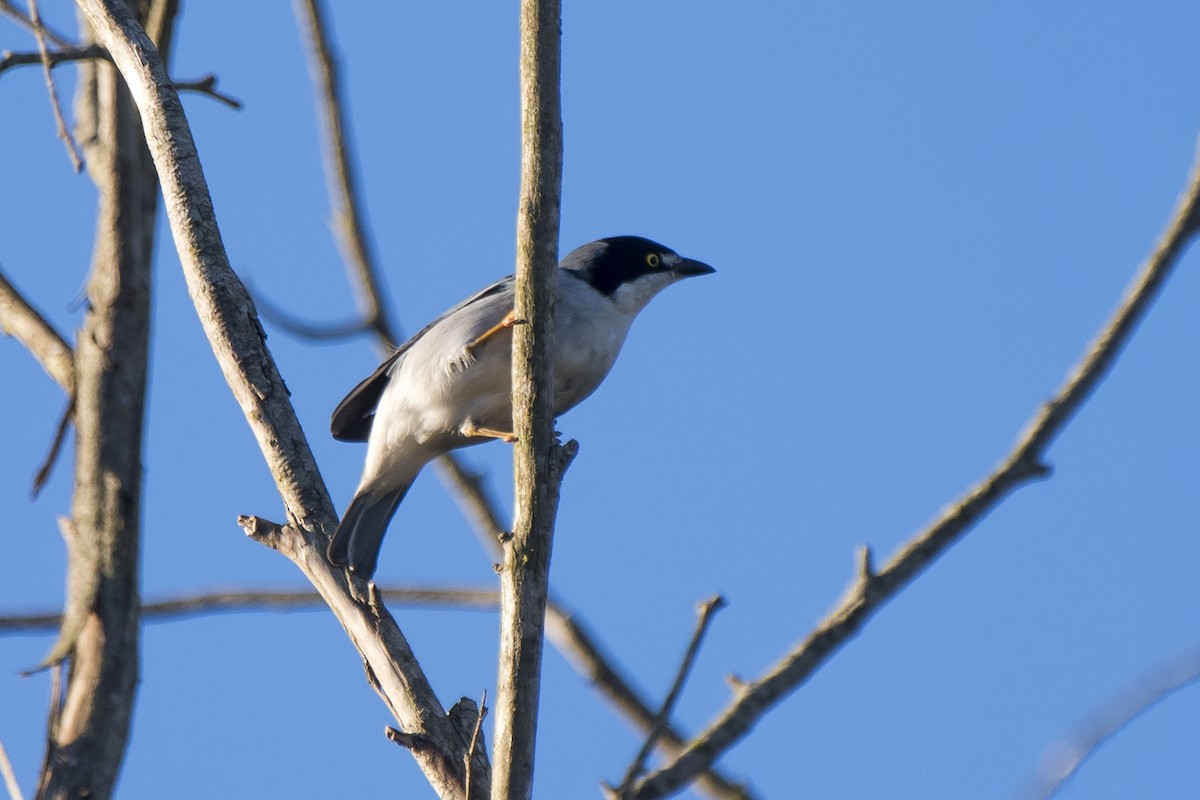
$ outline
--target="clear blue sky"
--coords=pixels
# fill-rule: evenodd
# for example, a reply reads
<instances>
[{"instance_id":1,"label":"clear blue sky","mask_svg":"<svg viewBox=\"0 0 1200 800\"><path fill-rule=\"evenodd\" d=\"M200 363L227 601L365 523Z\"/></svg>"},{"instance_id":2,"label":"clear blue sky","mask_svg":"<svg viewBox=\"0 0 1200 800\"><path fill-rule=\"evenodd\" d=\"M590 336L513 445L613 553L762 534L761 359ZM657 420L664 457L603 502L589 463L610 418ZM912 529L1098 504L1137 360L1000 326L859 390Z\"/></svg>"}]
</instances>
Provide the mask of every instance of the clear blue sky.
<instances>
[{"instance_id":1,"label":"clear blue sky","mask_svg":"<svg viewBox=\"0 0 1200 800\"><path fill-rule=\"evenodd\" d=\"M677 714L686 729L699 730L728 700L724 675L756 676L813 627L847 585L857 544L888 554L994 464L1077 359L1160 232L1186 177L1200 130L1200 7L1193 3L625 3L567 3L564 24L565 174L561 248L611 234L643 234L718 267L717 275L671 288L641 316L607 384L558 426L583 447L567 477L554 556L553 585L655 697L666 690L693 623L693 604L718 591L727 596ZM1054 478L1019 491L922 577L722 762L766 798L1007 798L1019 795L1047 747L1151 666L1197 644L1200 452L1200 262L1188 256L1113 373L1050 453ZM342 55L369 219L391 302L408 332L511 268L519 156L515 4L339 4L332 20ZM145 627L142 691L119 794L128 798L431 796L412 760L381 735L390 720L331 614L221 615ZM288 3L188 3L183 14L173 73L186 80L212 71L247 107L239 114L196 95L185 100L232 262L259 294L314 321L346 319L354 305L331 234L307 70ZM144 596L149 599L220 587L308 588L291 563L242 536L236 515L281 516L281 502L195 319L165 226L159 249L145 484ZM93 232L93 188L69 170L36 69L1 77L0 264L62 331L75 329ZM56 608L62 599L63 551L54 518L69 511L69 460L35 503L27 490L65 401L18 343L0 339L0 612ZM539 798L596 797L598 780L618 780L640 742L553 650L547 653L537 780ZM1200 687L1155 709L1097 755L1064 798L1191 797L1200 792ZM493 585L491 564L431 471L420 480L398 513L381 559L380 583ZM272 328L270 342L339 508L356 484L364 449L327 436L329 410L377 361L369 340L314 347ZM495 622L492 613L397 610L397 616L446 705L494 686ZM50 647L49 635L0 640L0 733L28 793L41 759L48 678L17 678ZM510 449L493 443L466 454L510 507ZM0 48L29 49L29 36L3 21ZM72 28L68 4L42 2L44 16ZM59 87L69 99L74 77L63 68Z\"/></svg>"}]
</instances>

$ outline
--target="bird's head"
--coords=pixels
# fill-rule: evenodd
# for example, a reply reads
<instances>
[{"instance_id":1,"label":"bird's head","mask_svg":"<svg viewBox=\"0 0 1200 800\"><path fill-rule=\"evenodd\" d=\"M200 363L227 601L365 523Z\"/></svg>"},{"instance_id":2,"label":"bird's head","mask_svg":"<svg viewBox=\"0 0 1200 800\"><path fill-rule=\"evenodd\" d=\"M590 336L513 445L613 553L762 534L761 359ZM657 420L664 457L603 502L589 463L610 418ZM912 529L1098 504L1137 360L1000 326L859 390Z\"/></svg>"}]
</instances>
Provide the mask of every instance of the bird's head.
<instances>
[{"instance_id":1,"label":"bird's head","mask_svg":"<svg viewBox=\"0 0 1200 800\"><path fill-rule=\"evenodd\" d=\"M615 304L630 313L636 313L665 287L684 278L713 273L714 269L707 264L683 257L668 247L642 237L620 236L593 241L570 252L561 262L561 268L572 272L603 294L611 298Z\"/></svg>"}]
</instances>

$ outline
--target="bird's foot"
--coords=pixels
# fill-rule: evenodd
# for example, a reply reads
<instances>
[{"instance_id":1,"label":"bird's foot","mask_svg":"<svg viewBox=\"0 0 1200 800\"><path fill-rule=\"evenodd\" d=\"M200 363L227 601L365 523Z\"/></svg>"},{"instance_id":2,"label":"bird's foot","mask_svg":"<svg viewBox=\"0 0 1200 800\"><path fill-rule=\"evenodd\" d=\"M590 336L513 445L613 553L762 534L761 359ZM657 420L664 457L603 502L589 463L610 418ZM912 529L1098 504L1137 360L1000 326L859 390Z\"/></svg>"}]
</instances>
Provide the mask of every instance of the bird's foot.
<instances>
[{"instance_id":1,"label":"bird's foot","mask_svg":"<svg viewBox=\"0 0 1200 800\"><path fill-rule=\"evenodd\" d=\"M479 427L469 420L460 429L460 433L467 438L482 437L499 439L511 444L515 442L519 439L514 433Z\"/></svg>"},{"instance_id":2,"label":"bird's foot","mask_svg":"<svg viewBox=\"0 0 1200 800\"><path fill-rule=\"evenodd\" d=\"M479 347L491 337L504 330L510 329L517 325L527 324L526 320L515 318L515 309L509 311L500 322L488 330L466 345L465 349L467 353L472 354Z\"/></svg>"}]
</instances>

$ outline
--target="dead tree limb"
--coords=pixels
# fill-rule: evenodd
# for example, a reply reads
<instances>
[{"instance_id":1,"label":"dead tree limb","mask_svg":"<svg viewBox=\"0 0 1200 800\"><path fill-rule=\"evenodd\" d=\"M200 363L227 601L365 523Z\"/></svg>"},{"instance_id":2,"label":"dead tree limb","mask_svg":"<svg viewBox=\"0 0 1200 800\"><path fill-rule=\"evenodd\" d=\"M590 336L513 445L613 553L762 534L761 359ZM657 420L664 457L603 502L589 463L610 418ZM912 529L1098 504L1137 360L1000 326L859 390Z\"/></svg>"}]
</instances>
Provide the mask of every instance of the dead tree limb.
<instances>
[{"instance_id":1,"label":"dead tree limb","mask_svg":"<svg viewBox=\"0 0 1200 800\"><path fill-rule=\"evenodd\" d=\"M145 144L137 110L116 71L106 63L88 62L82 67L76 110L90 175L98 190L97 230L87 291L87 310L74 354L75 483L70 518L61 520L67 551L67 597L59 638L42 664L48 666L70 659L61 705L53 703L46 757L39 780L38 798L111 797L129 735L139 670L140 603L138 586L144 409L148 371L152 257L158 196L157 178ZM159 22L150 29L168 52L177 4L172 0L149 0L135 5L143 23Z\"/></svg>"},{"instance_id":2,"label":"dead tree limb","mask_svg":"<svg viewBox=\"0 0 1200 800\"><path fill-rule=\"evenodd\" d=\"M137 103L163 189L168 218L191 296L220 367L255 436L288 512L288 525L279 527L250 517L242 521L249 534L288 555L323 596L364 658L370 680L404 731L424 744L412 753L436 792L444 798L463 798L463 759L469 740L452 725L394 619L363 583L332 567L322 555L337 517L272 356L246 289L229 266L199 159L182 106L156 49L121 0L77 0L101 44L107 48Z\"/></svg>"},{"instance_id":3,"label":"dead tree limb","mask_svg":"<svg viewBox=\"0 0 1200 800\"><path fill-rule=\"evenodd\" d=\"M869 557L861 557L857 579L834 609L805 640L756 680L740 687L736 697L676 758L640 781L632 795L637 800L661 798L679 791L744 736L768 710L803 683L864 625L868 619L921 573L1015 489L1050 472L1044 461L1045 451L1066 426L1112 366L1163 285L1183 250L1200 230L1200 160L1199 156L1173 217L1155 249L1136 274L1119 305L1055 395L1033 415L1014 447L993 472L945 508L932 524L899 549L877 573L872 569Z\"/></svg>"},{"instance_id":4,"label":"dead tree limb","mask_svg":"<svg viewBox=\"0 0 1200 800\"><path fill-rule=\"evenodd\" d=\"M544 623L554 525L562 476L577 451L577 444L558 445L554 429L552 344L562 172L562 133L560 91L561 6L559 0L522 0L520 63L521 82L522 172L518 215L515 317L528 323L514 328L512 361L514 457L516 504L513 535L505 544L501 575L500 647L495 714L493 800L526 800L532 796L534 757L539 702Z\"/></svg>"}]
</instances>

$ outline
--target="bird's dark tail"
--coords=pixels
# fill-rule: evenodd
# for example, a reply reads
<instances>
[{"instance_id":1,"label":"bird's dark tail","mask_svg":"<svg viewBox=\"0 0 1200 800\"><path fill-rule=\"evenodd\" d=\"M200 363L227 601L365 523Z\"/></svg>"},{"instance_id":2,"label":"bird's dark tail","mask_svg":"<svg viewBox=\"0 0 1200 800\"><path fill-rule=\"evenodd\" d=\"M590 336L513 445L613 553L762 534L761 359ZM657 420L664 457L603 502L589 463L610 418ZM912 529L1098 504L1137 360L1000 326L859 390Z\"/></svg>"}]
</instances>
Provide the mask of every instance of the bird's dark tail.
<instances>
[{"instance_id":1,"label":"bird's dark tail","mask_svg":"<svg viewBox=\"0 0 1200 800\"><path fill-rule=\"evenodd\" d=\"M374 574L381 545L389 523L409 488L411 482L396 490L387 492L361 491L354 497L344 515L327 549L327 557L331 563L341 566L347 566L360 577L369 580Z\"/></svg>"}]
</instances>

